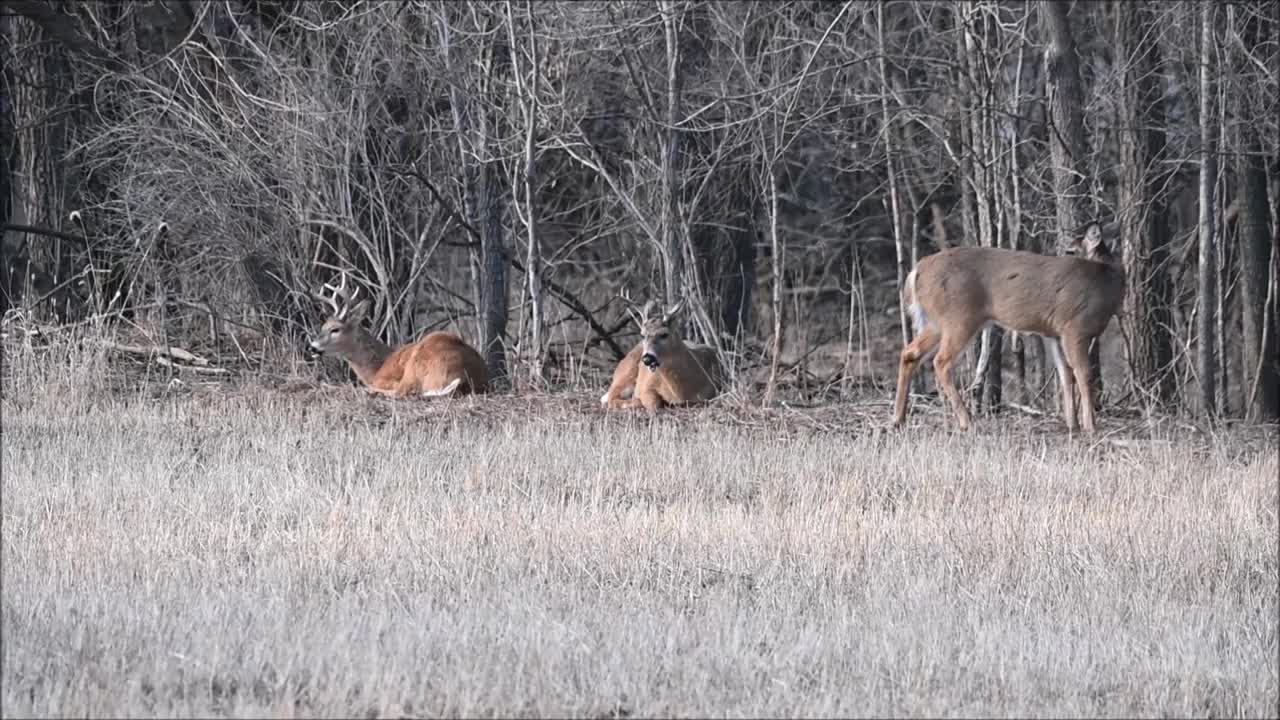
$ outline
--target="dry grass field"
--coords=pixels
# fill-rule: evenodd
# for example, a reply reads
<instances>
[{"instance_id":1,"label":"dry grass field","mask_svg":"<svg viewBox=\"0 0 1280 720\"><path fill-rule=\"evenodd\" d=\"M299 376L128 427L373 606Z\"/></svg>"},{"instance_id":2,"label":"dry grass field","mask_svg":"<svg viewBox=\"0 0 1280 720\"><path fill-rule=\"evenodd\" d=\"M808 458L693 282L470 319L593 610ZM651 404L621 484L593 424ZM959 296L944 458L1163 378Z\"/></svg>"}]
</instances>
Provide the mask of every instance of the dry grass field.
<instances>
[{"instance_id":1,"label":"dry grass field","mask_svg":"<svg viewBox=\"0 0 1280 720\"><path fill-rule=\"evenodd\" d=\"M0 690L4 716L328 717L950 716L1275 717L1280 689L1277 513L1280 496L1274 427L1203 432L1174 421L1131 427L1103 411L1099 438L1068 438L1055 418L981 418L972 436L949 432L937 410L917 404L908 429L883 433L889 393L855 404L763 411L732 402L657 417L604 415L595 404L600 390L429 403L368 398L352 388L150 382L111 387L100 357L73 351L49 361L6 347L3 398L3 665Z\"/></svg>"}]
</instances>

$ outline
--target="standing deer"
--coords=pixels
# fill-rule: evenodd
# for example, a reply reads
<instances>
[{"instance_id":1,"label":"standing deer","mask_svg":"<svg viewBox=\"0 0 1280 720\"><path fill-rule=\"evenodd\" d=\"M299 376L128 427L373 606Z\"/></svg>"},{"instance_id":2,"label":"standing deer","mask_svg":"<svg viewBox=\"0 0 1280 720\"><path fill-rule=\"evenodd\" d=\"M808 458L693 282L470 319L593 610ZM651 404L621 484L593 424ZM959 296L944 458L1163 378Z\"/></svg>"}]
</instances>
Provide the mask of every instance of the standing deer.
<instances>
[{"instance_id":1,"label":"standing deer","mask_svg":"<svg viewBox=\"0 0 1280 720\"><path fill-rule=\"evenodd\" d=\"M429 397L486 392L488 388L488 373L483 357L455 334L441 331L430 332L418 340L393 350L360 326L368 309L369 299L355 301L360 288L347 292L347 275L343 273L340 287L325 286L333 295L316 294L333 309L333 314L316 330L308 345L310 357L332 352L345 360L370 392L396 397L418 396Z\"/></svg>"},{"instance_id":2,"label":"standing deer","mask_svg":"<svg viewBox=\"0 0 1280 720\"><path fill-rule=\"evenodd\" d=\"M1069 431L1077 429L1073 385L1080 386L1080 424L1086 434L1095 430L1092 388L1090 384L1088 351L1091 341L1101 334L1122 303L1126 275L1102 240L1099 225L1091 224L1082 241L1076 238L1072 247L1083 245L1085 257L1055 256L1006 249L971 247L950 248L922 259L906 279L901 298L909 308L917 335L901 352L896 395L894 424L899 427L906 418L909 382L919 362L936 351L933 362L937 381L955 413L960 430L970 429L970 414L951 377L952 364L979 330L991 322L1013 331L1041 336L1055 364L1063 396L1062 409Z\"/></svg>"},{"instance_id":3,"label":"standing deer","mask_svg":"<svg viewBox=\"0 0 1280 720\"><path fill-rule=\"evenodd\" d=\"M627 310L640 327L641 340L616 366L610 386L600 401L607 408L633 408L639 405L653 412L665 406L678 406L709 400L717 394L721 381L721 370L715 349L705 345L684 343L676 330L674 320L683 308L683 300L659 316L650 316L656 304L651 300L636 314L626 297Z\"/></svg>"}]
</instances>

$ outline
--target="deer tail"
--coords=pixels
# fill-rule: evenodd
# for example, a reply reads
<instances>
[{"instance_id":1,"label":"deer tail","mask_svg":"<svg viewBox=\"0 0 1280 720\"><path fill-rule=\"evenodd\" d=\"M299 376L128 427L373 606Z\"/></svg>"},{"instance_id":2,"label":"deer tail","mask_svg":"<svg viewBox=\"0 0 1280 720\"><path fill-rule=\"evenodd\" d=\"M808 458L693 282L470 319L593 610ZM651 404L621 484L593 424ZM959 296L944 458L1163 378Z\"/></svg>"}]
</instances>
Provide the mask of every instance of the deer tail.
<instances>
[{"instance_id":1,"label":"deer tail","mask_svg":"<svg viewBox=\"0 0 1280 720\"><path fill-rule=\"evenodd\" d=\"M914 334L921 333L928 323L928 317L919 301L916 289L917 272L915 268L907 274L902 291L902 301L907 310L912 323Z\"/></svg>"},{"instance_id":2,"label":"deer tail","mask_svg":"<svg viewBox=\"0 0 1280 720\"><path fill-rule=\"evenodd\" d=\"M446 386L438 390L426 391L422 391L422 396L429 398L448 396L452 394L459 386L462 382L462 378L456 378Z\"/></svg>"}]
</instances>

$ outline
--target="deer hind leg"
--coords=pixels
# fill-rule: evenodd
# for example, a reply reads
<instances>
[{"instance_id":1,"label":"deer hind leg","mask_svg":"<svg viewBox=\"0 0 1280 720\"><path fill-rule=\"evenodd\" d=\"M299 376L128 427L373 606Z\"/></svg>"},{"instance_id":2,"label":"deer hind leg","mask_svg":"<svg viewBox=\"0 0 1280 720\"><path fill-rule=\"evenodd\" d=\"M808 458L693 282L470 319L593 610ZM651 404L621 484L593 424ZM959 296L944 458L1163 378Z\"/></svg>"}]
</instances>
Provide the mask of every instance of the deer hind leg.
<instances>
[{"instance_id":1,"label":"deer hind leg","mask_svg":"<svg viewBox=\"0 0 1280 720\"><path fill-rule=\"evenodd\" d=\"M1076 431L1075 396L1073 370L1065 358L1061 342L1058 338L1043 337L1043 343L1053 362L1060 382L1060 387L1062 395L1061 408L1063 416L1069 431Z\"/></svg>"},{"instance_id":2,"label":"deer hind leg","mask_svg":"<svg viewBox=\"0 0 1280 720\"><path fill-rule=\"evenodd\" d=\"M971 426L971 419L963 398L954 384L951 372L954 361L962 352L979 327L980 324L957 328L944 332L934 362L935 374L938 385L946 396L955 413L958 427L966 432Z\"/></svg>"},{"instance_id":3,"label":"deer hind leg","mask_svg":"<svg viewBox=\"0 0 1280 720\"><path fill-rule=\"evenodd\" d=\"M926 326L903 350L900 357L899 369L894 409L894 426L900 426L905 420L908 404L908 393L911 379L921 360L928 356L937 346L941 336L933 326Z\"/></svg>"},{"instance_id":4,"label":"deer hind leg","mask_svg":"<svg viewBox=\"0 0 1280 720\"><path fill-rule=\"evenodd\" d=\"M1074 373L1074 378L1080 394L1079 412L1081 430L1087 434L1093 433L1095 428L1093 398L1089 375L1089 352L1090 338L1074 337L1062 339L1067 361Z\"/></svg>"}]
</instances>

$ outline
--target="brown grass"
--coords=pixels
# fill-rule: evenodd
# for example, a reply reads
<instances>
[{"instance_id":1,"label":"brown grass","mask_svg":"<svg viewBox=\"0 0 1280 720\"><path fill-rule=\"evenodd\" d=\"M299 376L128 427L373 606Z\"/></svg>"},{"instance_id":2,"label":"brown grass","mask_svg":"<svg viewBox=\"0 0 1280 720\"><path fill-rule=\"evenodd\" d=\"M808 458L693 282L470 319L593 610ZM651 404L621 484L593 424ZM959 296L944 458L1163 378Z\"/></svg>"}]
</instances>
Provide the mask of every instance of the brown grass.
<instances>
[{"instance_id":1,"label":"brown grass","mask_svg":"<svg viewBox=\"0 0 1280 720\"><path fill-rule=\"evenodd\" d=\"M430 403L373 399L348 388L144 383L110 390L89 380L109 369L91 349L43 359L6 347L3 402L3 663L0 690L4 716L1010 716L1274 716L1280 692L1277 512L1280 495L1274 428L1203 433L1174 422L1140 426L1102 413L1099 439L1066 438L1055 418L980 418L976 434L952 434L936 413L916 407L907 430L884 433L889 393L862 403L762 411L734 401L657 417L604 415L595 404L601 390Z\"/></svg>"}]
</instances>

